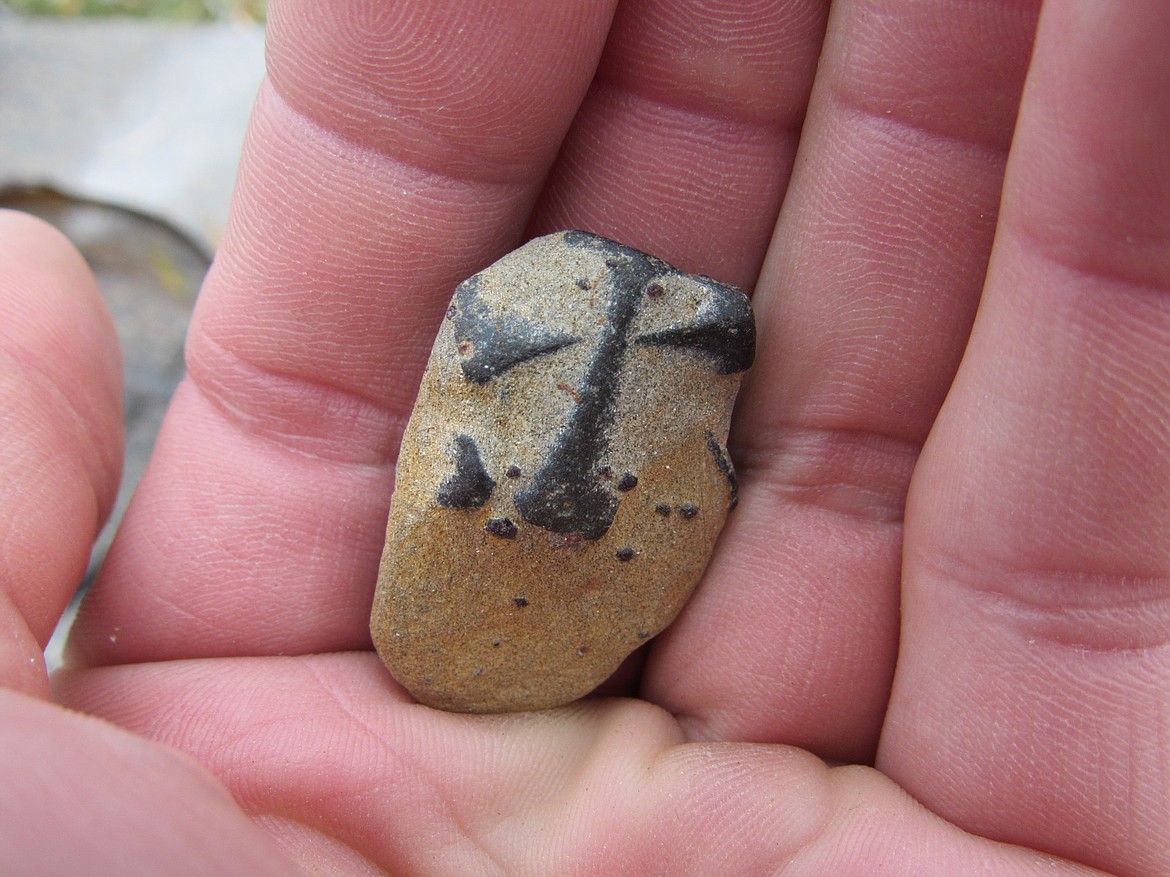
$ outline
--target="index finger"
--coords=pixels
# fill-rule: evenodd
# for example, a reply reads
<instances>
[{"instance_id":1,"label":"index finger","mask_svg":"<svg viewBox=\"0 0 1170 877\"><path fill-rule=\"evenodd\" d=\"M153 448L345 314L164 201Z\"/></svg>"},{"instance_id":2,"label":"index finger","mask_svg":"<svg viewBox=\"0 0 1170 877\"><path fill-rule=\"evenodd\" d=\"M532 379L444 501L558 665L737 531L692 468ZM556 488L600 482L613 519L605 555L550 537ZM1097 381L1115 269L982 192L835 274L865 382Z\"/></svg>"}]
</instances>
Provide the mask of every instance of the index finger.
<instances>
[{"instance_id":1,"label":"index finger","mask_svg":"<svg viewBox=\"0 0 1170 877\"><path fill-rule=\"evenodd\" d=\"M393 478L393 460L439 316L455 283L514 244L597 62L613 10L613 0L556 3L522 0L488 6L471 2L387 4L378 0L273 4L269 25L269 73L254 110L228 231L199 302L188 345L189 378L177 392L148 471L74 631L70 657L88 663L116 663L173 657L327 651L368 647L366 615Z\"/></svg>"}]
</instances>

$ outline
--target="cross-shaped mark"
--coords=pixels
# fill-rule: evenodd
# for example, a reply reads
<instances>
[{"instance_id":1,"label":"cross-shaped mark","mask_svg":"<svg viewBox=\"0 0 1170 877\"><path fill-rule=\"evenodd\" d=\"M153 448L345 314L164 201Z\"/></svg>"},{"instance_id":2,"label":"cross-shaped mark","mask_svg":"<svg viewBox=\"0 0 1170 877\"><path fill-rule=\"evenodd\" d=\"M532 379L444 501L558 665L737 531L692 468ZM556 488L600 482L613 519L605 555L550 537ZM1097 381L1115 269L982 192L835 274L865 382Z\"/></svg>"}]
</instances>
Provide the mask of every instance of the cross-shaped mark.
<instances>
[{"instance_id":1,"label":"cross-shaped mark","mask_svg":"<svg viewBox=\"0 0 1170 877\"><path fill-rule=\"evenodd\" d=\"M634 335L631 328L643 311L657 307L665 314L672 313L661 305L669 296L670 280L681 275L666 263L598 236L582 232L568 232L563 242L604 255L607 276L595 286L597 294L606 300L600 330L586 339L555 326L538 325L529 319L492 309L481 298L478 274L459 286L453 299L454 336L463 377L475 385L487 384L519 365L586 341L593 345L583 379L573 393L576 403L545 458L530 479L515 495L515 508L524 522L558 533L596 541L608 531L619 506L622 481L597 477L609 447L621 377L631 344L690 352L707 360L717 374L733 374L748 369L754 356L755 333L749 300L737 289L698 275L688 278L703 289L697 308L682 322L676 318ZM456 508L482 507L496 485L483 465L473 439L463 434L455 437L456 472L442 484L437 498L441 505ZM712 438L707 442L721 471L733 482L724 450ZM579 277L579 285L586 289L591 281ZM656 324L653 315L639 324Z\"/></svg>"}]
</instances>

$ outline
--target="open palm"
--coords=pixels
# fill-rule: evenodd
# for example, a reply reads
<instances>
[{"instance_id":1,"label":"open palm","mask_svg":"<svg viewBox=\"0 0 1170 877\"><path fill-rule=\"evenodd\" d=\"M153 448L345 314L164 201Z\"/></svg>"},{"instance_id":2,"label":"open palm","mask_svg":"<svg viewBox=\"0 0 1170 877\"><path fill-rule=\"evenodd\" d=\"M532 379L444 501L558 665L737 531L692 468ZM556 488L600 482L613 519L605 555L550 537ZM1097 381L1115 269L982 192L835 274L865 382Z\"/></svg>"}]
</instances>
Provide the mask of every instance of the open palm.
<instances>
[{"instance_id":1,"label":"open palm","mask_svg":"<svg viewBox=\"0 0 1170 877\"><path fill-rule=\"evenodd\" d=\"M728 2L273 0L269 28L269 72L253 118L229 229L199 302L188 345L189 377L176 396L154 458L71 641L72 668L53 680L56 701L114 725L51 704L39 652L75 581L116 479L120 437L116 350L91 281L76 257L46 228L13 214L0 218L0 414L1 539L0 856L20 873L317 874L1083 874L1156 875L1170 872L1170 62L1170 8L1160 0L957 3L878 0ZM450 715L412 704L372 653L366 626L400 438L435 331L455 284L532 235L582 227L754 291L760 344L731 435L742 494L699 591L672 628L622 669L603 696L550 712L496 716Z\"/></svg>"}]
</instances>

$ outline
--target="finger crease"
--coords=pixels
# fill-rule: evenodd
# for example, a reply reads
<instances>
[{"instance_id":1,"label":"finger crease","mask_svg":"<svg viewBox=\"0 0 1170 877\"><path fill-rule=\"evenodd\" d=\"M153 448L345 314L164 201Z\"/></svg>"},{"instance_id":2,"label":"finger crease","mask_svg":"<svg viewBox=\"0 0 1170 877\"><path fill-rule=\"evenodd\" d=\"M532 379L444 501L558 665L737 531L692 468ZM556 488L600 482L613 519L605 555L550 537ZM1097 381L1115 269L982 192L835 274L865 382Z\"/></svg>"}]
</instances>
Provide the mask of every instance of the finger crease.
<instances>
[{"instance_id":1,"label":"finger crease","mask_svg":"<svg viewBox=\"0 0 1170 877\"><path fill-rule=\"evenodd\" d=\"M258 366L203 334L199 348L204 356L190 364L189 379L202 397L229 422L241 430L292 452L315 459L361 465L383 466L394 463L409 414L395 411L360 393L341 389L326 381L294 376ZM216 360L213 364L202 361L209 354Z\"/></svg>"},{"instance_id":2,"label":"finger crease","mask_svg":"<svg viewBox=\"0 0 1170 877\"><path fill-rule=\"evenodd\" d=\"M921 444L897 436L845 429L817 429L785 427L770 435L767 444L733 443L732 454L742 484L753 489L761 487L785 502L807 505L869 522L901 525L910 477L921 449Z\"/></svg>"}]
</instances>

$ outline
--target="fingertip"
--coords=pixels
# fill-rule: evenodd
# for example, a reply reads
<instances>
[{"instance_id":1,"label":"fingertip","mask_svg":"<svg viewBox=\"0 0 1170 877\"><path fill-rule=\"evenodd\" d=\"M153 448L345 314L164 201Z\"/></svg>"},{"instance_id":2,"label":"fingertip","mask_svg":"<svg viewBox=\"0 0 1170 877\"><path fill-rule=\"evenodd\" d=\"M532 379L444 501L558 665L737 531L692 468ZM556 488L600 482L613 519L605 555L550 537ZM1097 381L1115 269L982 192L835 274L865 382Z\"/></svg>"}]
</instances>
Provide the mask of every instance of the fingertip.
<instances>
[{"instance_id":1,"label":"fingertip","mask_svg":"<svg viewBox=\"0 0 1170 877\"><path fill-rule=\"evenodd\" d=\"M0 208L0 353L18 359L25 369L33 367L63 391L88 428L103 436L101 451L104 474L113 474L112 483L104 491L107 506L112 503L120 469L122 418L122 379L120 353L114 323L93 274L83 257L63 233L43 219L15 210Z\"/></svg>"}]
</instances>

